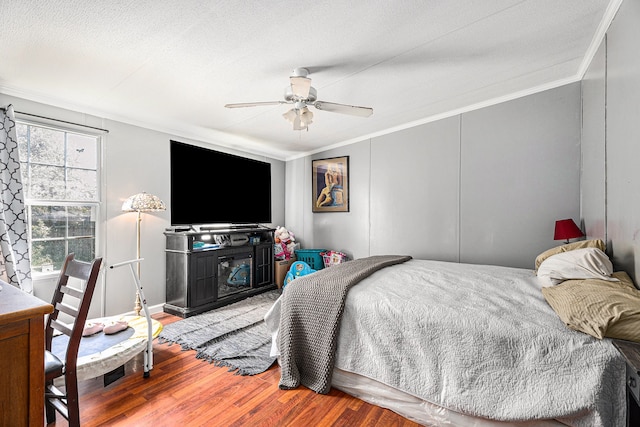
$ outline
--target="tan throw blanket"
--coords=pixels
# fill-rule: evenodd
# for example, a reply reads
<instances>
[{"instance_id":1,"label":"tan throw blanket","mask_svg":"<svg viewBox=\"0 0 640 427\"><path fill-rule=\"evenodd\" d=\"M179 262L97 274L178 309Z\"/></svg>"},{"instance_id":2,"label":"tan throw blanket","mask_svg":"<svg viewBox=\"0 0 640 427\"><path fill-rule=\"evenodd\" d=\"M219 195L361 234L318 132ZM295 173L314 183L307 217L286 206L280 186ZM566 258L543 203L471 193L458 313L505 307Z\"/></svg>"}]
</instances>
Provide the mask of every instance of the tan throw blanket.
<instances>
[{"instance_id":1,"label":"tan throw blanket","mask_svg":"<svg viewBox=\"0 0 640 427\"><path fill-rule=\"evenodd\" d=\"M383 268L410 260L411 256L372 256L351 261L320 270L310 275L298 278L287 285L281 298L281 311L278 338L278 347L280 351L281 378L279 385L279 389L293 389L301 384L321 394L327 394L330 390L337 339L346 296L349 289L363 279Z\"/></svg>"}]
</instances>

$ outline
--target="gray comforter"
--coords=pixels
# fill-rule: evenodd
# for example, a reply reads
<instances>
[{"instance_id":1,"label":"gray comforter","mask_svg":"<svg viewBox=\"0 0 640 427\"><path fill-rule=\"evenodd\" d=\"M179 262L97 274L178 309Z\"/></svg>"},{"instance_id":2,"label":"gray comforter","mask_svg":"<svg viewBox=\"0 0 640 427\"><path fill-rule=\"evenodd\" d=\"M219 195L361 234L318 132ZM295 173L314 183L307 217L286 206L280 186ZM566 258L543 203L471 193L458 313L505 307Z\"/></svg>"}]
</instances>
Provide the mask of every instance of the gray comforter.
<instances>
[{"instance_id":1,"label":"gray comforter","mask_svg":"<svg viewBox=\"0 0 640 427\"><path fill-rule=\"evenodd\" d=\"M279 329L279 341L278 346L281 350L281 377L279 388L288 389L297 387L301 384L319 393L326 394L330 390L333 361L341 317L347 292L354 285L384 267L408 261L412 257L404 256L375 256L351 261L321 270L311 275L298 278L290 283L283 293Z\"/></svg>"},{"instance_id":2,"label":"gray comforter","mask_svg":"<svg viewBox=\"0 0 640 427\"><path fill-rule=\"evenodd\" d=\"M544 300L532 270L418 260L411 260L399 265L382 269L364 279L356 286L351 285L342 312L335 355L325 355L337 368L368 377L446 408L466 414L498 420L513 421L543 419L557 419L574 426L624 426L624 362L609 340L599 340L567 328ZM303 348L305 353L314 352L317 333L326 327L319 316L315 326L308 329L307 336L280 340L281 363ZM284 309L288 288L276 305L281 304L280 329L288 322L300 322L300 318L286 318ZM296 374L295 367L288 367L289 372ZM325 297L321 304L330 304ZM335 304L342 306L339 297Z\"/></svg>"}]
</instances>

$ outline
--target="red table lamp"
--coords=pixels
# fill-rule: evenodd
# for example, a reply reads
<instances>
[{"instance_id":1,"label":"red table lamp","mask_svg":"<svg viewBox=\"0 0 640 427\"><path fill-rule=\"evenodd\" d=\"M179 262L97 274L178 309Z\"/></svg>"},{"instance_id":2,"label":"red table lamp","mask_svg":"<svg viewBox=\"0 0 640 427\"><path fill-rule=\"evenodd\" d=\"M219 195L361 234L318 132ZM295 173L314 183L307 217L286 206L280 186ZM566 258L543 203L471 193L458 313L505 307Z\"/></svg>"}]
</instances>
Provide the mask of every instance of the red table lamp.
<instances>
[{"instance_id":1,"label":"red table lamp","mask_svg":"<svg viewBox=\"0 0 640 427\"><path fill-rule=\"evenodd\" d=\"M555 225L554 240L559 240L566 239L565 243L569 243L569 239L583 237L584 234L578 227L572 219L565 219L556 221Z\"/></svg>"}]
</instances>

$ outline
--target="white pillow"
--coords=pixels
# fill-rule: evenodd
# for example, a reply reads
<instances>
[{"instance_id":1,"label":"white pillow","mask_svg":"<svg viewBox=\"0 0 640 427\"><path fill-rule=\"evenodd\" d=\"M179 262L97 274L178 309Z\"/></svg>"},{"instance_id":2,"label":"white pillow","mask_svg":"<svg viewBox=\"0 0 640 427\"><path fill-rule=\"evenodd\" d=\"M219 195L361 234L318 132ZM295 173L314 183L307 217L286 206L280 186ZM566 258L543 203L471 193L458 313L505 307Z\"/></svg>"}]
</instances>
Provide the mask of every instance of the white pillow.
<instances>
[{"instance_id":1,"label":"white pillow","mask_svg":"<svg viewBox=\"0 0 640 427\"><path fill-rule=\"evenodd\" d=\"M543 287L553 286L570 279L588 279L592 278L613 281L619 280L611 276L613 271L613 266L607 255L601 250L597 248L583 248L561 253L551 256L542 262L538 269L537 274Z\"/></svg>"}]
</instances>

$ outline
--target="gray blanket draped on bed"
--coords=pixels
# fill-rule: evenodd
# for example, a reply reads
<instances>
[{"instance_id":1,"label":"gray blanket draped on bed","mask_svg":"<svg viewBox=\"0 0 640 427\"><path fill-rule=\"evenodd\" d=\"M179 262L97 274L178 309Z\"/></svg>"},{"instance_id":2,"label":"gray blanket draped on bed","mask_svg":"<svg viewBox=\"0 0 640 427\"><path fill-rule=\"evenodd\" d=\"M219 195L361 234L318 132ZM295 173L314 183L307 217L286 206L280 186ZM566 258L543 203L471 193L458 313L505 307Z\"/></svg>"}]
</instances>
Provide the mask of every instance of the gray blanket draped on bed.
<instances>
[{"instance_id":1,"label":"gray blanket draped on bed","mask_svg":"<svg viewBox=\"0 0 640 427\"><path fill-rule=\"evenodd\" d=\"M321 394L329 393L331 386L331 376L340 321L344 307L344 302L349 289L363 279L385 267L410 260L411 256L371 256L326 268L311 275L298 278L288 285L283 294L278 339L278 346L282 356L280 360L281 370L280 389L295 389L301 384Z\"/></svg>"}]
</instances>

